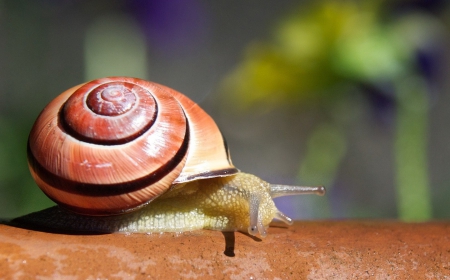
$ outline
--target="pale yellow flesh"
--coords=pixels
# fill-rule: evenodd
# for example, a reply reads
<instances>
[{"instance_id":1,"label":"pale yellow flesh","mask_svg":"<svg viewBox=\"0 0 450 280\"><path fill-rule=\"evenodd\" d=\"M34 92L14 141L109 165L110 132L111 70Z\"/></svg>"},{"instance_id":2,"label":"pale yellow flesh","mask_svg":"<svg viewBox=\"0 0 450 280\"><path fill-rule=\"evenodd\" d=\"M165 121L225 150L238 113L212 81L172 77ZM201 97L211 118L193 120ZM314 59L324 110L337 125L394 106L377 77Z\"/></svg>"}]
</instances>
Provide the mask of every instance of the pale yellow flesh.
<instances>
[{"instance_id":1,"label":"pale yellow flesh","mask_svg":"<svg viewBox=\"0 0 450 280\"><path fill-rule=\"evenodd\" d=\"M156 229L155 231L182 231L198 229L209 229L226 231L247 230L250 226L250 207L251 195L259 200L257 212L257 220L266 228L278 212L270 195L270 185L257 177L249 174L239 173L238 175L197 181L178 186L137 213L141 217L133 222L127 224L122 230L127 231L146 231Z\"/></svg>"},{"instance_id":2,"label":"pale yellow flesh","mask_svg":"<svg viewBox=\"0 0 450 280\"><path fill-rule=\"evenodd\" d=\"M21 219L30 219L42 226L66 230L97 232L180 232L201 229L209 229L225 231L247 231L254 236L258 233L265 237L267 227L274 217L279 217L283 214L277 210L271 196L270 189L270 184L253 175L244 173L239 173L236 175L220 178L200 180L179 185L175 185L173 189L155 200L146 206L132 213L121 215L105 217L90 217L69 213L58 208L52 208L28 215Z\"/></svg>"}]
</instances>

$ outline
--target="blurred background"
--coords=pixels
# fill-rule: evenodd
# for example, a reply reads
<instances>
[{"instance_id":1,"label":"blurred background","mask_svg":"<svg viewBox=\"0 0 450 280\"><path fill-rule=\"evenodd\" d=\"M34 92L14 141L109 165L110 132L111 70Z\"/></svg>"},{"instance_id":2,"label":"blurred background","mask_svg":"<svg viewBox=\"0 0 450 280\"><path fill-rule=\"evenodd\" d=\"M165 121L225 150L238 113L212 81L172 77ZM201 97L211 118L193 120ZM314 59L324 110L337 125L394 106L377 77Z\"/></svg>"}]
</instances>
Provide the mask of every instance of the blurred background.
<instances>
[{"instance_id":1,"label":"blurred background","mask_svg":"<svg viewBox=\"0 0 450 280\"><path fill-rule=\"evenodd\" d=\"M217 122L228 142L234 164L243 171L254 174L272 183L326 185L328 192L325 197L302 196L276 199L278 208L294 219L340 218L384 218L411 221L450 218L450 144L450 114L449 50L448 46L450 7L445 0L337 1L333 0L291 1L166 0L90 1L62 0L0 0L0 218L11 218L54 205L39 190L29 174L26 158L26 141L34 120L47 103L66 89L89 80L110 75L134 76L163 84L182 92L201 105Z\"/></svg>"}]
</instances>

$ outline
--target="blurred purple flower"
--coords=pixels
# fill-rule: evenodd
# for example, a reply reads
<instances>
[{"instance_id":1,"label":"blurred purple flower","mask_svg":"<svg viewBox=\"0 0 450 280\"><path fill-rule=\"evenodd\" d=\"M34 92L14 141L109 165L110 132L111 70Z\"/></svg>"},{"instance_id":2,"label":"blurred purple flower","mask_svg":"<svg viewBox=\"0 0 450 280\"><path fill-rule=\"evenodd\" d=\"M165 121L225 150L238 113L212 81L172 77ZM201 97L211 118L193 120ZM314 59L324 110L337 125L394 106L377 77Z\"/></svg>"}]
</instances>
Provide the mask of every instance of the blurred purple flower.
<instances>
[{"instance_id":1,"label":"blurred purple flower","mask_svg":"<svg viewBox=\"0 0 450 280\"><path fill-rule=\"evenodd\" d=\"M193 0L169 0L165 1L149 0L134 0L126 2L127 7L140 23L144 31L151 46L161 51L170 52L184 50L191 50L200 43L204 42L207 34L209 25L208 16L203 6L199 1Z\"/></svg>"},{"instance_id":2,"label":"blurred purple flower","mask_svg":"<svg viewBox=\"0 0 450 280\"><path fill-rule=\"evenodd\" d=\"M409 0L405 1L399 1L391 3L392 6L393 4L392 10L397 12L408 11L413 9L431 12L441 11L447 3L449 1L445 0Z\"/></svg>"},{"instance_id":3,"label":"blurred purple flower","mask_svg":"<svg viewBox=\"0 0 450 280\"><path fill-rule=\"evenodd\" d=\"M395 92L393 84L390 82L381 83L376 84L366 83L359 85L363 93L369 101L373 115L375 119L385 125L389 125L393 124L395 108L396 104L395 97Z\"/></svg>"},{"instance_id":4,"label":"blurred purple flower","mask_svg":"<svg viewBox=\"0 0 450 280\"><path fill-rule=\"evenodd\" d=\"M365 83L360 85L364 93L369 100L373 110L376 119L384 124L388 124L392 123L396 104L395 95L395 89L393 83L385 80L385 82L371 83L373 84ZM427 93L430 95L430 98L434 99L439 92L431 90L436 84L440 73L442 73L444 52L443 48L438 44L430 44L425 48L420 48L415 50L414 59L417 71L424 79L427 83L430 89Z\"/></svg>"}]
</instances>

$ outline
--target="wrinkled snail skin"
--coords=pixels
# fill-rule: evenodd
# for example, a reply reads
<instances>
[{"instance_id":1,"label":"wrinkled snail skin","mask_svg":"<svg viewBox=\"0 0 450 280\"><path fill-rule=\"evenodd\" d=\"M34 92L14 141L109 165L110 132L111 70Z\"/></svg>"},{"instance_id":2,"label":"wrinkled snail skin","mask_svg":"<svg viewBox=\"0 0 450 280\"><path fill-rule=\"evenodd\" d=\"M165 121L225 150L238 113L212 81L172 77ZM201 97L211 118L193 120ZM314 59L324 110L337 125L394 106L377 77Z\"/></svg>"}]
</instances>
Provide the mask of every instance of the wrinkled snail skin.
<instances>
[{"instance_id":1,"label":"wrinkled snail skin","mask_svg":"<svg viewBox=\"0 0 450 280\"><path fill-rule=\"evenodd\" d=\"M110 77L96 80L71 88L56 98L41 112L30 133L28 144L28 160L31 173L37 184L60 207L54 207L18 218L13 221L61 231L96 232L178 232L202 229L229 231L247 231L252 235L266 236L269 223L275 218L290 224L291 220L276 208L272 198L286 195L309 194L324 194L324 187L304 187L271 185L255 176L241 172L233 166L225 141L214 121L195 103L177 91L161 85L135 78L121 77Z\"/></svg>"},{"instance_id":2,"label":"wrinkled snail skin","mask_svg":"<svg viewBox=\"0 0 450 280\"><path fill-rule=\"evenodd\" d=\"M56 206L18 218L15 222L59 231L80 232L96 232L100 233L121 232L129 233L136 232L146 233L163 232L182 232L203 229L226 231L243 231L253 235L259 233L262 238L266 236L269 223L275 218L291 225L291 220L278 210L272 198L286 195L290 195L294 192L301 193L313 193L323 195L325 191L323 187L310 187L282 186L289 189L288 193L277 185L272 185L251 174L239 173L235 175L194 181L178 185L149 204L136 211L122 215L104 216L93 216L79 215L65 210Z\"/></svg>"}]
</instances>

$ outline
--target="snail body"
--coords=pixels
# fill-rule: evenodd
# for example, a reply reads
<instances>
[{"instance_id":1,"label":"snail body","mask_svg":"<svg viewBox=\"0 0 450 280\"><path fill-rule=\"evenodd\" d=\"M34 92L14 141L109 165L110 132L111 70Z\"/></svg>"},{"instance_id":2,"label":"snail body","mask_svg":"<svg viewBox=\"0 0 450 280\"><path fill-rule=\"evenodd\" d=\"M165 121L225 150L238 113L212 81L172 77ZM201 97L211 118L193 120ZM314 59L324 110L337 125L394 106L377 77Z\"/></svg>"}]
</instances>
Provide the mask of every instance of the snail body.
<instances>
[{"instance_id":1,"label":"snail body","mask_svg":"<svg viewBox=\"0 0 450 280\"><path fill-rule=\"evenodd\" d=\"M183 95L165 86L135 78L111 77L96 80L71 88L52 101L40 114L31 131L28 143L28 160L31 173L37 184L58 206L24 216L18 219L50 228L65 230L97 232L176 232L200 229L208 229L225 231L246 230L251 234L265 236L268 225L273 218L277 218L289 224L291 220L278 210L273 201L273 197L309 193L324 194L324 187L304 187L272 185L255 176L241 172L233 166L225 141L215 123L198 105Z\"/></svg>"},{"instance_id":2,"label":"snail body","mask_svg":"<svg viewBox=\"0 0 450 280\"><path fill-rule=\"evenodd\" d=\"M104 233L113 232L139 232L143 233L160 232L182 232L203 229L226 231L247 231L253 235L259 234L264 237L267 233L267 227L274 218L278 218L288 224L292 223L291 219L287 217L276 208L271 195L275 195L278 191L275 186L272 192L270 184L253 175L244 173L240 173L230 176L199 180L182 184L162 195L147 206L135 211L121 215L103 216L93 216L81 215L67 211L60 207L53 207L21 217L20 219L41 227L59 230L85 232L100 232ZM319 187L311 192L321 192L324 190Z\"/></svg>"}]
</instances>

